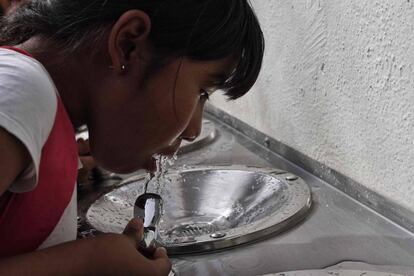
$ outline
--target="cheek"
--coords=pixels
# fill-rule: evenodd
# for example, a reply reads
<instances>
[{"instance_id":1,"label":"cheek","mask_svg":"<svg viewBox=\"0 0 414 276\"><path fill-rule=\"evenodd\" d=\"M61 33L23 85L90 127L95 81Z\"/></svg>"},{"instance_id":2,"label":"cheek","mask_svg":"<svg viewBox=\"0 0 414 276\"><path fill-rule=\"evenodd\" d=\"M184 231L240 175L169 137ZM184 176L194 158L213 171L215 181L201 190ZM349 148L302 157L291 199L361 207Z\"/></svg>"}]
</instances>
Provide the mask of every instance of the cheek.
<instances>
[{"instance_id":1,"label":"cheek","mask_svg":"<svg viewBox=\"0 0 414 276\"><path fill-rule=\"evenodd\" d=\"M152 107L154 107L155 111L152 117L157 119L157 127L163 131L159 134L166 137L158 137L166 141L173 142L187 127L200 101L199 84L195 74L195 70L184 61L181 66L178 60L166 67L152 78L148 80L147 97L152 98Z\"/></svg>"},{"instance_id":2,"label":"cheek","mask_svg":"<svg viewBox=\"0 0 414 276\"><path fill-rule=\"evenodd\" d=\"M150 118L155 118L156 114L151 114L151 110L154 110L148 103L141 99L131 97L128 99L118 99L110 101L113 104L99 105L95 105L90 115L88 124L90 132L91 144L91 150L99 165L112 171L123 172L135 169L139 169L142 164L146 162L157 146L153 144L154 131L151 127L156 125Z\"/></svg>"},{"instance_id":3,"label":"cheek","mask_svg":"<svg viewBox=\"0 0 414 276\"><path fill-rule=\"evenodd\" d=\"M199 97L194 92L196 89L188 87L190 85L180 85L178 83L174 92L173 88L169 89L160 85L154 88L153 92L157 94L153 99L153 104L151 105L153 109L148 111L148 120L152 122L152 125L159 139L166 140L169 142L174 142L185 129L189 123L194 112L199 102Z\"/></svg>"},{"instance_id":4,"label":"cheek","mask_svg":"<svg viewBox=\"0 0 414 276\"><path fill-rule=\"evenodd\" d=\"M91 152L99 165L111 171L122 173L126 173L141 168L143 163L147 160L150 153L146 152L147 147L139 140L139 136L133 136L133 133L129 133L129 128L124 128L121 126L115 129L108 126L108 128L101 129L95 134L97 135L91 133Z\"/></svg>"},{"instance_id":5,"label":"cheek","mask_svg":"<svg viewBox=\"0 0 414 276\"><path fill-rule=\"evenodd\" d=\"M162 149L166 148L178 138L188 126L196 110L200 104L199 88L195 81L181 78L175 83L177 69L173 68L170 73L162 74L147 81L146 86L139 90L130 91L121 98L118 94L111 99L107 99L103 105L95 106L92 118L94 131L93 151L98 161L105 167L114 170L124 170L125 167L141 165L153 154ZM190 72L182 75L190 77ZM124 87L124 91L128 90L130 86Z\"/></svg>"},{"instance_id":6,"label":"cheek","mask_svg":"<svg viewBox=\"0 0 414 276\"><path fill-rule=\"evenodd\" d=\"M177 91L175 97L175 101L176 113L177 120L183 128L182 131L187 127L193 117L196 110L200 104L200 97L199 90L198 86L189 82L182 82L180 86L177 86Z\"/></svg>"}]
</instances>

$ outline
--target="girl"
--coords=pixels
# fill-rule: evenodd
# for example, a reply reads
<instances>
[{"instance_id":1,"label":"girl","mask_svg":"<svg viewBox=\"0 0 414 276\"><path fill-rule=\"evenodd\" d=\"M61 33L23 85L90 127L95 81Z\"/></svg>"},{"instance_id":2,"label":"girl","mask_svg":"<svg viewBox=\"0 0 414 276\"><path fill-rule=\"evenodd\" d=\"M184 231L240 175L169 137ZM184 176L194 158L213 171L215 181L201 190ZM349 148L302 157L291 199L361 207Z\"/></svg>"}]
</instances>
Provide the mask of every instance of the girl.
<instances>
[{"instance_id":1,"label":"girl","mask_svg":"<svg viewBox=\"0 0 414 276\"><path fill-rule=\"evenodd\" d=\"M169 155L175 152L183 139L192 141L200 133L203 105L214 90L222 88L230 99L236 99L245 94L256 81L261 67L264 47L263 36L258 22L247 0L27 0L14 12L2 19L0 36L0 85L0 259L0 274L89 274L113 274L166 275L170 269L170 263L164 249L158 249L149 260L135 250L142 234L142 222L132 219L122 235L108 234L94 238L76 241L76 173L78 164L76 143L73 128L88 124L92 155L100 166L119 173L127 173L142 168L152 171L155 167L153 154Z\"/></svg>"}]
</instances>

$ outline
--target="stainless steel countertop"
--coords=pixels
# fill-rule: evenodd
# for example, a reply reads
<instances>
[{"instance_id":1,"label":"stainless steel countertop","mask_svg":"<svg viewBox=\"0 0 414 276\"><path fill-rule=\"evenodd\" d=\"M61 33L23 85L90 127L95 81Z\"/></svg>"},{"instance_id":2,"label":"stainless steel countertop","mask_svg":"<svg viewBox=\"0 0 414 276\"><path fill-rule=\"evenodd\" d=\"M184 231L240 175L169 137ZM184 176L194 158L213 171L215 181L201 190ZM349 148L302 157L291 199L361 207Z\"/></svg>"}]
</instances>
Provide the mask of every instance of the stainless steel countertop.
<instances>
[{"instance_id":1,"label":"stainless steel countertop","mask_svg":"<svg viewBox=\"0 0 414 276\"><path fill-rule=\"evenodd\" d=\"M176 161L174 167L181 167L187 165L224 165L236 164L261 167L273 167L291 172L303 178L311 188L313 197L313 209L305 220L294 228L276 236L253 244L236 247L230 250L202 255L181 256L173 259L176 275L258 275L292 270L319 269L331 266L344 261L352 261L363 262L376 265L399 266L414 266L414 234L375 212L339 190L273 152L267 151L261 146L210 115L206 113L206 117L214 122L219 134L217 139L207 147L184 155ZM81 214L85 212L92 200L110 189L109 186L114 184L107 181L98 186L93 185L80 187L79 196L79 210Z\"/></svg>"}]
</instances>

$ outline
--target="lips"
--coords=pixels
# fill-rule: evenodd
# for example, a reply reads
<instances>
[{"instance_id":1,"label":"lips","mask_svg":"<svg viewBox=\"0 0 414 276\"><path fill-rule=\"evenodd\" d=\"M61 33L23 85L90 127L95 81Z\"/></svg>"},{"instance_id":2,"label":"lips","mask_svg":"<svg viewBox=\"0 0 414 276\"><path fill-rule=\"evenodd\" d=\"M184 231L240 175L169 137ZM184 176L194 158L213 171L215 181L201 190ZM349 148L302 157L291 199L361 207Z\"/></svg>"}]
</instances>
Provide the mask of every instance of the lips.
<instances>
[{"instance_id":1,"label":"lips","mask_svg":"<svg viewBox=\"0 0 414 276\"><path fill-rule=\"evenodd\" d=\"M154 154L154 155L158 155L157 154L169 157L173 157L177 152L178 148L179 148L181 143L181 139L178 139L174 144L168 147L161 150ZM156 160L153 156L144 164L143 169L150 173L155 173L157 168L156 161Z\"/></svg>"},{"instance_id":2,"label":"lips","mask_svg":"<svg viewBox=\"0 0 414 276\"><path fill-rule=\"evenodd\" d=\"M181 143L181 139L178 139L174 144L170 146L159 151L155 154L153 155L157 155L157 154L169 157L173 157L176 153ZM157 169L156 160L153 156L152 157L148 159L148 161L144 164L143 169L150 173L155 173Z\"/></svg>"}]
</instances>

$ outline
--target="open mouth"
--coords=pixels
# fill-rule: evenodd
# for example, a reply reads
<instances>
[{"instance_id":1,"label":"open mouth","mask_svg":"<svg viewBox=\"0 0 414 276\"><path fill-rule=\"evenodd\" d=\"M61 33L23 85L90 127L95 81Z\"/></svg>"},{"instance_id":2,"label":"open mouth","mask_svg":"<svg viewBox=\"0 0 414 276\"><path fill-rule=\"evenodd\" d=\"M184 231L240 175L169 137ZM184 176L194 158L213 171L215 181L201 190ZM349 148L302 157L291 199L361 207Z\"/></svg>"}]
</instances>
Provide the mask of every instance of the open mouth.
<instances>
[{"instance_id":1,"label":"open mouth","mask_svg":"<svg viewBox=\"0 0 414 276\"><path fill-rule=\"evenodd\" d=\"M155 173L157 170L157 160L156 156L159 155L165 157L166 157L169 159L175 159L174 156L176 156L177 150L178 152L178 147L177 147L170 150L164 151L160 153L155 154L147 161L143 167L147 172L151 173Z\"/></svg>"}]
</instances>

